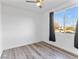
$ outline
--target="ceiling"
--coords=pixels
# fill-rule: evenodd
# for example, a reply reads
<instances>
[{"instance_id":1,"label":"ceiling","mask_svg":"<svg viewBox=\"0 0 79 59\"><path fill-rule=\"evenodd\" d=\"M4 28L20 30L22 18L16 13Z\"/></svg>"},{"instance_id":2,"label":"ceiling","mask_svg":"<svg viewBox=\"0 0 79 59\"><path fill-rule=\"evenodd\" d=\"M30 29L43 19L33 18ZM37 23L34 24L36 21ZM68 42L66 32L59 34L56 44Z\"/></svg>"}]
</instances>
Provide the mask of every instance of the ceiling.
<instances>
[{"instance_id":1,"label":"ceiling","mask_svg":"<svg viewBox=\"0 0 79 59\"><path fill-rule=\"evenodd\" d=\"M77 4L77 0L44 0L43 8L41 8L41 9L34 4L25 2L26 1L36 1L34 0L2 0L2 4L3 3L17 7L30 10L37 12L46 12L50 10L55 10L53 11L58 10L63 8L70 7L72 5Z\"/></svg>"}]
</instances>

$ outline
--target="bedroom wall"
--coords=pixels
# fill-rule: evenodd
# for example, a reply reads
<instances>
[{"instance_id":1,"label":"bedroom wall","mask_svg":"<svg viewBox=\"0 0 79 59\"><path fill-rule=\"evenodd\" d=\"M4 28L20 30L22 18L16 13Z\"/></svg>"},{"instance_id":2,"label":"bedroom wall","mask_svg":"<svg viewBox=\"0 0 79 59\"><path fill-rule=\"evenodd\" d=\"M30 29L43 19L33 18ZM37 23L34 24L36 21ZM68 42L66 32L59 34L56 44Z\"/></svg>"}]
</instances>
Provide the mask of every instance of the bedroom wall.
<instances>
[{"instance_id":1,"label":"bedroom wall","mask_svg":"<svg viewBox=\"0 0 79 59\"><path fill-rule=\"evenodd\" d=\"M42 32L43 36L42 34L42 39L46 42L50 43L51 44L59 47L71 52L77 54L78 50L75 48L74 47L74 34L68 35L70 34L63 34L63 35L59 33L55 33L56 38L56 42L49 41L49 24L50 26L49 20L50 22L49 17L49 13L51 12L48 12L44 13L42 24L43 24L42 29L43 31Z\"/></svg>"},{"instance_id":2,"label":"bedroom wall","mask_svg":"<svg viewBox=\"0 0 79 59\"><path fill-rule=\"evenodd\" d=\"M2 27L3 31L3 44L2 42L3 49L7 49L15 47L24 45L33 43L41 41L41 23L40 25L42 16L39 14L32 11L26 9L26 10L18 8L18 7L13 6L5 4L3 4L2 7L2 23L3 29Z\"/></svg>"},{"instance_id":3,"label":"bedroom wall","mask_svg":"<svg viewBox=\"0 0 79 59\"><path fill-rule=\"evenodd\" d=\"M1 13L1 2L0 5L0 57L2 53L2 24Z\"/></svg>"}]
</instances>

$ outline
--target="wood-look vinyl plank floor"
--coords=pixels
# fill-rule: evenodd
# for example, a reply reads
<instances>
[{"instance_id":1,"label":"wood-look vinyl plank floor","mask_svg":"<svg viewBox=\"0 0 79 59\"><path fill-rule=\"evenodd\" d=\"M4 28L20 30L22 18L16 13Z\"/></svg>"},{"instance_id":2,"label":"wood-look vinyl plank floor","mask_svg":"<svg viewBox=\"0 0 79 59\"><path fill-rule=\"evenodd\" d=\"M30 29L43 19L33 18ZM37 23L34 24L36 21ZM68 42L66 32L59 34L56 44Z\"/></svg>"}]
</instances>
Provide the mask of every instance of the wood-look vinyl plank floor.
<instances>
[{"instance_id":1,"label":"wood-look vinyl plank floor","mask_svg":"<svg viewBox=\"0 0 79 59\"><path fill-rule=\"evenodd\" d=\"M63 50L57 48L47 43L43 42L37 42L39 43L30 44L32 45L27 45L19 47L6 50L4 50L2 55L1 58L2 59L78 59L78 56L76 56L72 54L68 53Z\"/></svg>"}]
</instances>

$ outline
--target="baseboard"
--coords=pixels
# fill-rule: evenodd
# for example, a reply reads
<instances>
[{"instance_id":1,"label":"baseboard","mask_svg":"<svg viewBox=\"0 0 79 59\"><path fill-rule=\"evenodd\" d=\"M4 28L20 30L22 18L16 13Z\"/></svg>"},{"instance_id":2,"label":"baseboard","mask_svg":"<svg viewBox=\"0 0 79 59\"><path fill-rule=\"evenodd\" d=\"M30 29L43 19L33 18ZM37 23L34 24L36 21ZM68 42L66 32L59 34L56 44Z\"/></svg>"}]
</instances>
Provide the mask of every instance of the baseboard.
<instances>
[{"instance_id":1,"label":"baseboard","mask_svg":"<svg viewBox=\"0 0 79 59\"><path fill-rule=\"evenodd\" d=\"M44 42L56 48L69 54L73 56L78 57L78 55L67 50L55 45L51 44L47 42L43 41Z\"/></svg>"},{"instance_id":2,"label":"baseboard","mask_svg":"<svg viewBox=\"0 0 79 59\"><path fill-rule=\"evenodd\" d=\"M0 52L0 57L1 59L2 52Z\"/></svg>"},{"instance_id":3,"label":"baseboard","mask_svg":"<svg viewBox=\"0 0 79 59\"><path fill-rule=\"evenodd\" d=\"M28 43L23 43L16 45L9 47L3 49L3 51L6 50L19 47L26 45L33 44L33 43L42 42L40 41L33 41L35 42L31 42L27 44Z\"/></svg>"}]
</instances>

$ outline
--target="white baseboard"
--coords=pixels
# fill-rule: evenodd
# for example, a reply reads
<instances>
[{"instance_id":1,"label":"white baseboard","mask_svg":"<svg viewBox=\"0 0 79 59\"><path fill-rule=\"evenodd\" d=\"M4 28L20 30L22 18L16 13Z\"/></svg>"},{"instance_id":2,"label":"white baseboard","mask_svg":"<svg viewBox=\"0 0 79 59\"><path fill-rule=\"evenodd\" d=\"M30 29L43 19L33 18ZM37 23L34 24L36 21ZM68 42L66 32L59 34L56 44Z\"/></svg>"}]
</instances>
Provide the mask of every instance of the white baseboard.
<instances>
[{"instance_id":1,"label":"white baseboard","mask_svg":"<svg viewBox=\"0 0 79 59\"><path fill-rule=\"evenodd\" d=\"M2 53L1 51L0 54L0 58L2 54Z\"/></svg>"},{"instance_id":2,"label":"white baseboard","mask_svg":"<svg viewBox=\"0 0 79 59\"><path fill-rule=\"evenodd\" d=\"M3 48L3 50L11 49L14 48L22 46L31 44L36 43L41 41L32 41L34 42L23 43L14 45L9 47Z\"/></svg>"},{"instance_id":3,"label":"white baseboard","mask_svg":"<svg viewBox=\"0 0 79 59\"><path fill-rule=\"evenodd\" d=\"M47 41L43 41L49 43L50 44L60 48L65 50L66 51L73 53L73 54L78 55L78 50L74 48L71 47L72 49L66 47L56 43L57 42Z\"/></svg>"}]
</instances>

